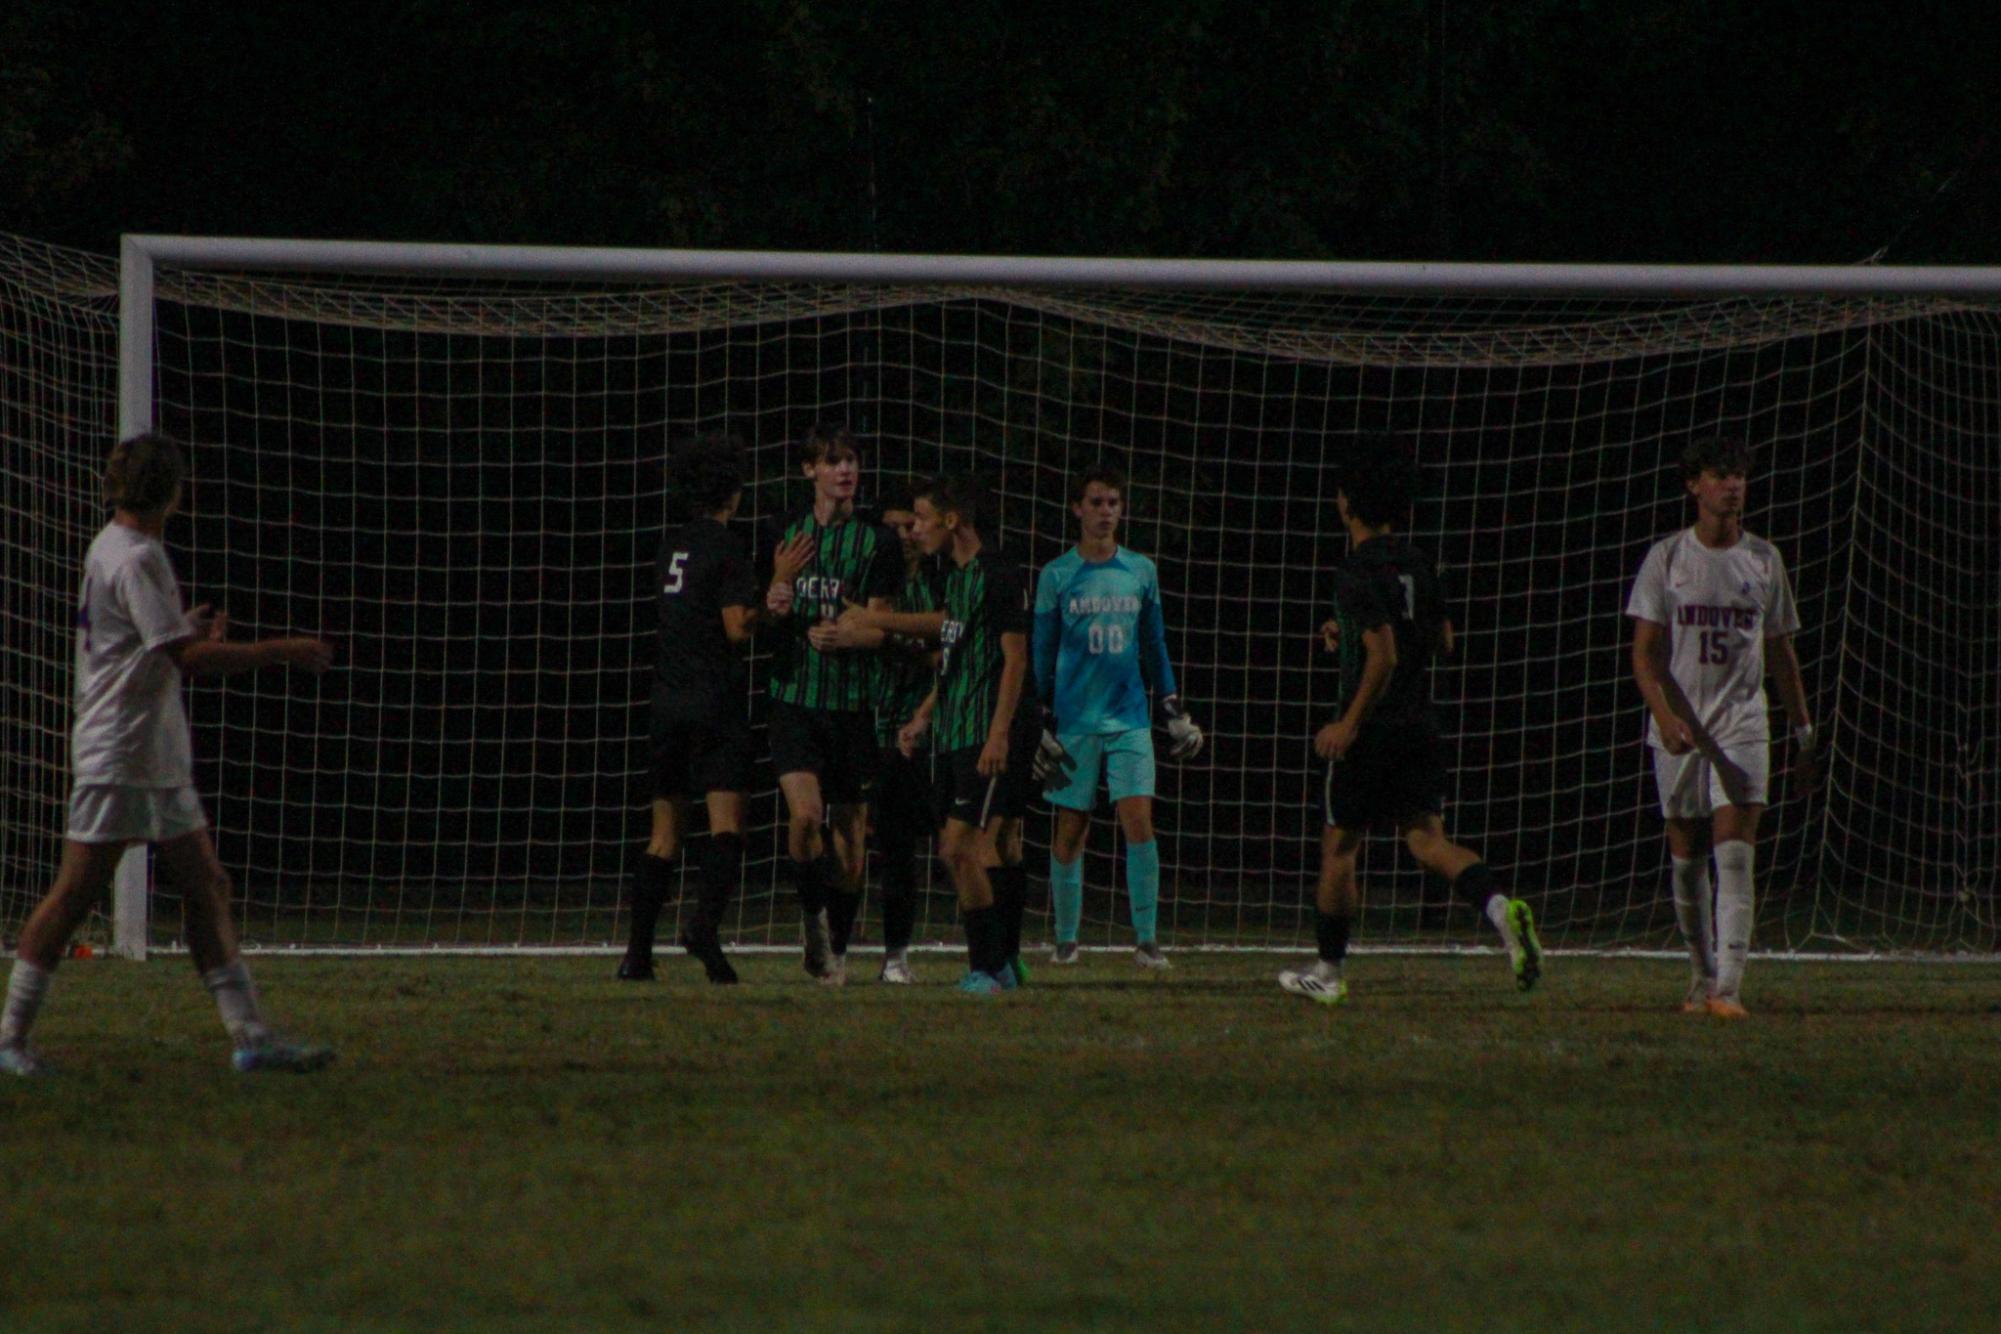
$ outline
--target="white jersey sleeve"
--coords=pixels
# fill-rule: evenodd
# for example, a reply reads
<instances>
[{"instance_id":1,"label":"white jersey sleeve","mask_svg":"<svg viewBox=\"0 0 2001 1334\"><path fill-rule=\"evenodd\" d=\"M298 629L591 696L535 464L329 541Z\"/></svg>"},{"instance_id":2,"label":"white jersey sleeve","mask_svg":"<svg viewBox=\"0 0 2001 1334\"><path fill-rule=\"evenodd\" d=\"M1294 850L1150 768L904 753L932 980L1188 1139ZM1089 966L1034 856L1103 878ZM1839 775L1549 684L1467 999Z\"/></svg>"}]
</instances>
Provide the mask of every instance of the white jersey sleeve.
<instances>
[{"instance_id":1,"label":"white jersey sleeve","mask_svg":"<svg viewBox=\"0 0 2001 1334\"><path fill-rule=\"evenodd\" d=\"M181 674L172 660L156 650L191 634L171 565L159 541L115 523L99 534L87 554L77 621L76 716L72 736L72 773L76 784L176 789L192 782L189 730L181 696Z\"/></svg>"}]
</instances>

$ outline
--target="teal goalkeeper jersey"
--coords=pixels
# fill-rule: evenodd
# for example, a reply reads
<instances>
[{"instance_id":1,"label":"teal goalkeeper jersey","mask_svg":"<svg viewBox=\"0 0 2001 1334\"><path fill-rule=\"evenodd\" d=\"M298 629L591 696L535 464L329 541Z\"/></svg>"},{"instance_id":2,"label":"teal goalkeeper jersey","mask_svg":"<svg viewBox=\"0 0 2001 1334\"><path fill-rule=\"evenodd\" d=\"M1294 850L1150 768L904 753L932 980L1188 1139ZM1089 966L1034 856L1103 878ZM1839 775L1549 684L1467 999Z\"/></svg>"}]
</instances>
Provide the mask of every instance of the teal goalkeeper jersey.
<instances>
[{"instance_id":1,"label":"teal goalkeeper jersey","mask_svg":"<svg viewBox=\"0 0 2001 1334\"><path fill-rule=\"evenodd\" d=\"M1151 560L1120 546L1107 561L1087 562L1076 547L1044 567L1037 584L1032 658L1039 697L1052 702L1060 732L1070 734L1107 734L1149 727L1148 683L1162 696L1178 693L1167 651L1156 567Z\"/></svg>"}]
</instances>

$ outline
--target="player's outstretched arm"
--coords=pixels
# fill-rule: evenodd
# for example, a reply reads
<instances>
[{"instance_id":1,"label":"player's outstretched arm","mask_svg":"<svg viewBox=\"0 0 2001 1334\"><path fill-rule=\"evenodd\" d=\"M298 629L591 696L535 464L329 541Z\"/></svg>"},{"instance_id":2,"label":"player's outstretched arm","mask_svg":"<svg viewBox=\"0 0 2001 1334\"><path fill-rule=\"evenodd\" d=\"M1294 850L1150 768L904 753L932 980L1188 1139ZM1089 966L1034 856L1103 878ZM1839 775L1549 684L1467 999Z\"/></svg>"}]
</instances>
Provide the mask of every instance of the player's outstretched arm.
<instances>
[{"instance_id":1,"label":"player's outstretched arm","mask_svg":"<svg viewBox=\"0 0 2001 1334\"><path fill-rule=\"evenodd\" d=\"M897 612L872 600L868 607L850 603L839 619L839 624L850 626L857 630L879 631L934 645L941 639L946 616L943 611L919 612Z\"/></svg>"},{"instance_id":2,"label":"player's outstretched arm","mask_svg":"<svg viewBox=\"0 0 2001 1334\"><path fill-rule=\"evenodd\" d=\"M332 664L333 646L319 639L307 637L278 637L249 642L227 641L227 614L212 613L208 603L195 608L189 617L196 633L160 647L185 676L223 676L275 665L296 666L312 672L324 671Z\"/></svg>"}]
</instances>

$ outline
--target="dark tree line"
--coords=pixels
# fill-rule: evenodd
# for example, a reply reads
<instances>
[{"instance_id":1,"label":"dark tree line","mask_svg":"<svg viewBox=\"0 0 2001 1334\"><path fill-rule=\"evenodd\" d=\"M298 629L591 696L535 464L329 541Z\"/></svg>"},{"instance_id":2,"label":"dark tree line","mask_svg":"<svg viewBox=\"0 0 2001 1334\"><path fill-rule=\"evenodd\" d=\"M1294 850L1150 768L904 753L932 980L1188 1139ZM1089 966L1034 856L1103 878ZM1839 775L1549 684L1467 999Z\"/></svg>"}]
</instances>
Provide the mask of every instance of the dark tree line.
<instances>
[{"instance_id":1,"label":"dark tree line","mask_svg":"<svg viewBox=\"0 0 2001 1334\"><path fill-rule=\"evenodd\" d=\"M1823 6L1800 0L1330 0L1312 5L1169 0L1138 7L1019 0L571 4L228 5L180 0L17 0L0 9L0 229L105 251L124 230L579 244L1287 257L1817 262L1987 260L2001 208L2001 162L1986 144L1995 101L1978 5Z\"/></svg>"}]
</instances>

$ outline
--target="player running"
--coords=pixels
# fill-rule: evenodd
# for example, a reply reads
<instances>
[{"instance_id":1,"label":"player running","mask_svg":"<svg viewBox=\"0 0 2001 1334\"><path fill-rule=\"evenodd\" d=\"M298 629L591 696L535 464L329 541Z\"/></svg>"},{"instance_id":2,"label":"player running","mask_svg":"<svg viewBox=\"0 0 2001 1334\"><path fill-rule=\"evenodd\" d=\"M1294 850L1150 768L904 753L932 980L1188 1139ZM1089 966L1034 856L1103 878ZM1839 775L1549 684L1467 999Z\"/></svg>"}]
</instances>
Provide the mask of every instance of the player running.
<instances>
[{"instance_id":1,"label":"player running","mask_svg":"<svg viewBox=\"0 0 2001 1334\"><path fill-rule=\"evenodd\" d=\"M848 601L874 608L889 608L902 582L899 544L887 529L855 513L861 456L848 430L817 425L799 448L799 467L813 485L813 505L765 543L769 550L802 538L811 544L811 557L793 574L774 568L764 604L776 622L769 684L771 752L789 814L787 840L804 926L806 971L829 986L846 982L845 953L863 891L868 808L875 777L874 656L866 651L816 647L809 636L813 625L837 621Z\"/></svg>"},{"instance_id":2,"label":"player running","mask_svg":"<svg viewBox=\"0 0 2001 1334\"><path fill-rule=\"evenodd\" d=\"M852 619L815 625L808 637L821 650L874 650L876 739L879 755L873 807L876 842L881 875L884 960L879 977L885 983L906 985L916 981L908 956L916 914L919 845L935 831L937 822L932 800L928 756L916 745L907 753L899 742L900 733L923 705L933 686L937 655L923 640L860 627ZM882 520L899 538L904 560L904 582L892 609L904 613L936 612L940 607L936 561L925 553L915 534L916 515L906 486L883 499Z\"/></svg>"},{"instance_id":3,"label":"player running","mask_svg":"<svg viewBox=\"0 0 2001 1334\"><path fill-rule=\"evenodd\" d=\"M332 1049L277 1037L265 1019L230 916L230 878L216 856L192 777L190 735L180 690L184 675L222 676L270 665L286 665L317 673L331 665L332 648L316 638L275 638L246 643L227 642L227 617L203 604L187 614L162 539L165 523L179 508L186 472L184 452L169 436L143 433L114 446L103 482L115 515L87 550L77 619L76 716L72 737L73 780L62 859L54 885L23 926L0 1020L0 1074L32 1076L47 1070L26 1041L69 940L110 884L121 856L133 845L152 844L157 870L183 896L186 939L191 960L214 999L233 1045L232 1063L237 1072L318 1070L335 1059Z\"/></svg>"},{"instance_id":4,"label":"player running","mask_svg":"<svg viewBox=\"0 0 2001 1334\"><path fill-rule=\"evenodd\" d=\"M927 554L948 556L940 611L920 614L856 609L847 614L854 624L939 643L942 650L936 686L901 733L902 745L911 749L931 730L950 785L950 804L939 848L955 886L967 933L969 969L959 989L980 996L1011 989L1024 977L1018 956L1025 903L1025 870L1020 864L1020 821L1035 793L1031 769L1037 734L1031 693L1028 638L1032 625L1025 574L983 542L979 484L971 477L924 482L914 492L915 536Z\"/></svg>"},{"instance_id":5,"label":"player running","mask_svg":"<svg viewBox=\"0 0 2001 1334\"><path fill-rule=\"evenodd\" d=\"M1342 969L1360 896L1354 867L1362 839L1370 826L1394 827L1420 865L1448 880L1460 897L1480 909L1504 940L1518 988L1529 991L1540 977L1542 954L1528 903L1507 897L1480 855L1446 839L1441 818L1447 776L1431 698L1429 669L1434 655L1453 651L1453 632L1431 562L1394 532L1409 517L1415 485L1415 466L1392 440L1364 443L1337 493L1336 504L1350 539L1350 554L1334 574L1334 617L1321 626L1321 638L1340 660L1341 714L1314 736L1315 753L1328 762L1316 920L1318 958L1310 967L1280 973L1281 988L1324 1004L1338 1004L1348 997Z\"/></svg>"},{"instance_id":6,"label":"player running","mask_svg":"<svg viewBox=\"0 0 2001 1334\"><path fill-rule=\"evenodd\" d=\"M1743 529L1749 450L1734 441L1712 439L1691 444L1682 457L1683 481L1697 508L1695 525L1654 544L1645 559L1625 609L1634 624L1631 667L1650 712L1647 734L1672 863L1671 875L1678 924L1690 951L1692 977L1682 1010L1730 1019L1746 1018L1740 988L1754 922L1754 843L1768 795L1770 728L1764 683L1768 656L1795 740L1796 776L1806 791L1817 783L1815 737L1793 638L1800 625L1784 565L1775 546ZM1709 865L1712 849L1716 868L1713 917Z\"/></svg>"},{"instance_id":7,"label":"player running","mask_svg":"<svg viewBox=\"0 0 2001 1334\"><path fill-rule=\"evenodd\" d=\"M1166 969L1170 964L1157 943L1159 858L1153 823L1155 768L1148 690L1159 700L1175 761L1193 759L1203 747L1203 732L1183 711L1167 649L1157 572L1153 561L1118 544L1117 533L1124 514L1125 477L1118 470L1100 463L1078 475L1071 485L1071 508L1082 526L1078 546L1042 568L1035 596L1033 658L1037 695L1047 703L1034 771L1055 811L1050 868L1056 939L1053 962L1076 964L1082 899L1082 856L1102 772L1125 839L1127 883L1136 942L1135 961L1145 968Z\"/></svg>"},{"instance_id":8,"label":"player running","mask_svg":"<svg viewBox=\"0 0 2001 1334\"><path fill-rule=\"evenodd\" d=\"M754 763L739 649L763 613L755 573L738 539L726 527L741 503L743 480L741 449L735 438L718 432L682 447L669 462L670 486L696 517L665 535L656 555L658 630L650 731L651 831L646 849L638 857L632 880L630 936L617 976L623 980L646 981L655 976L653 949L658 920L689 825L691 797L701 796L707 808L710 841L695 908L681 933L681 945L702 963L710 983L728 985L739 979L720 946L719 928L740 877L746 799ZM777 548L774 565L778 576L789 581L812 553L812 539L800 535Z\"/></svg>"}]
</instances>

